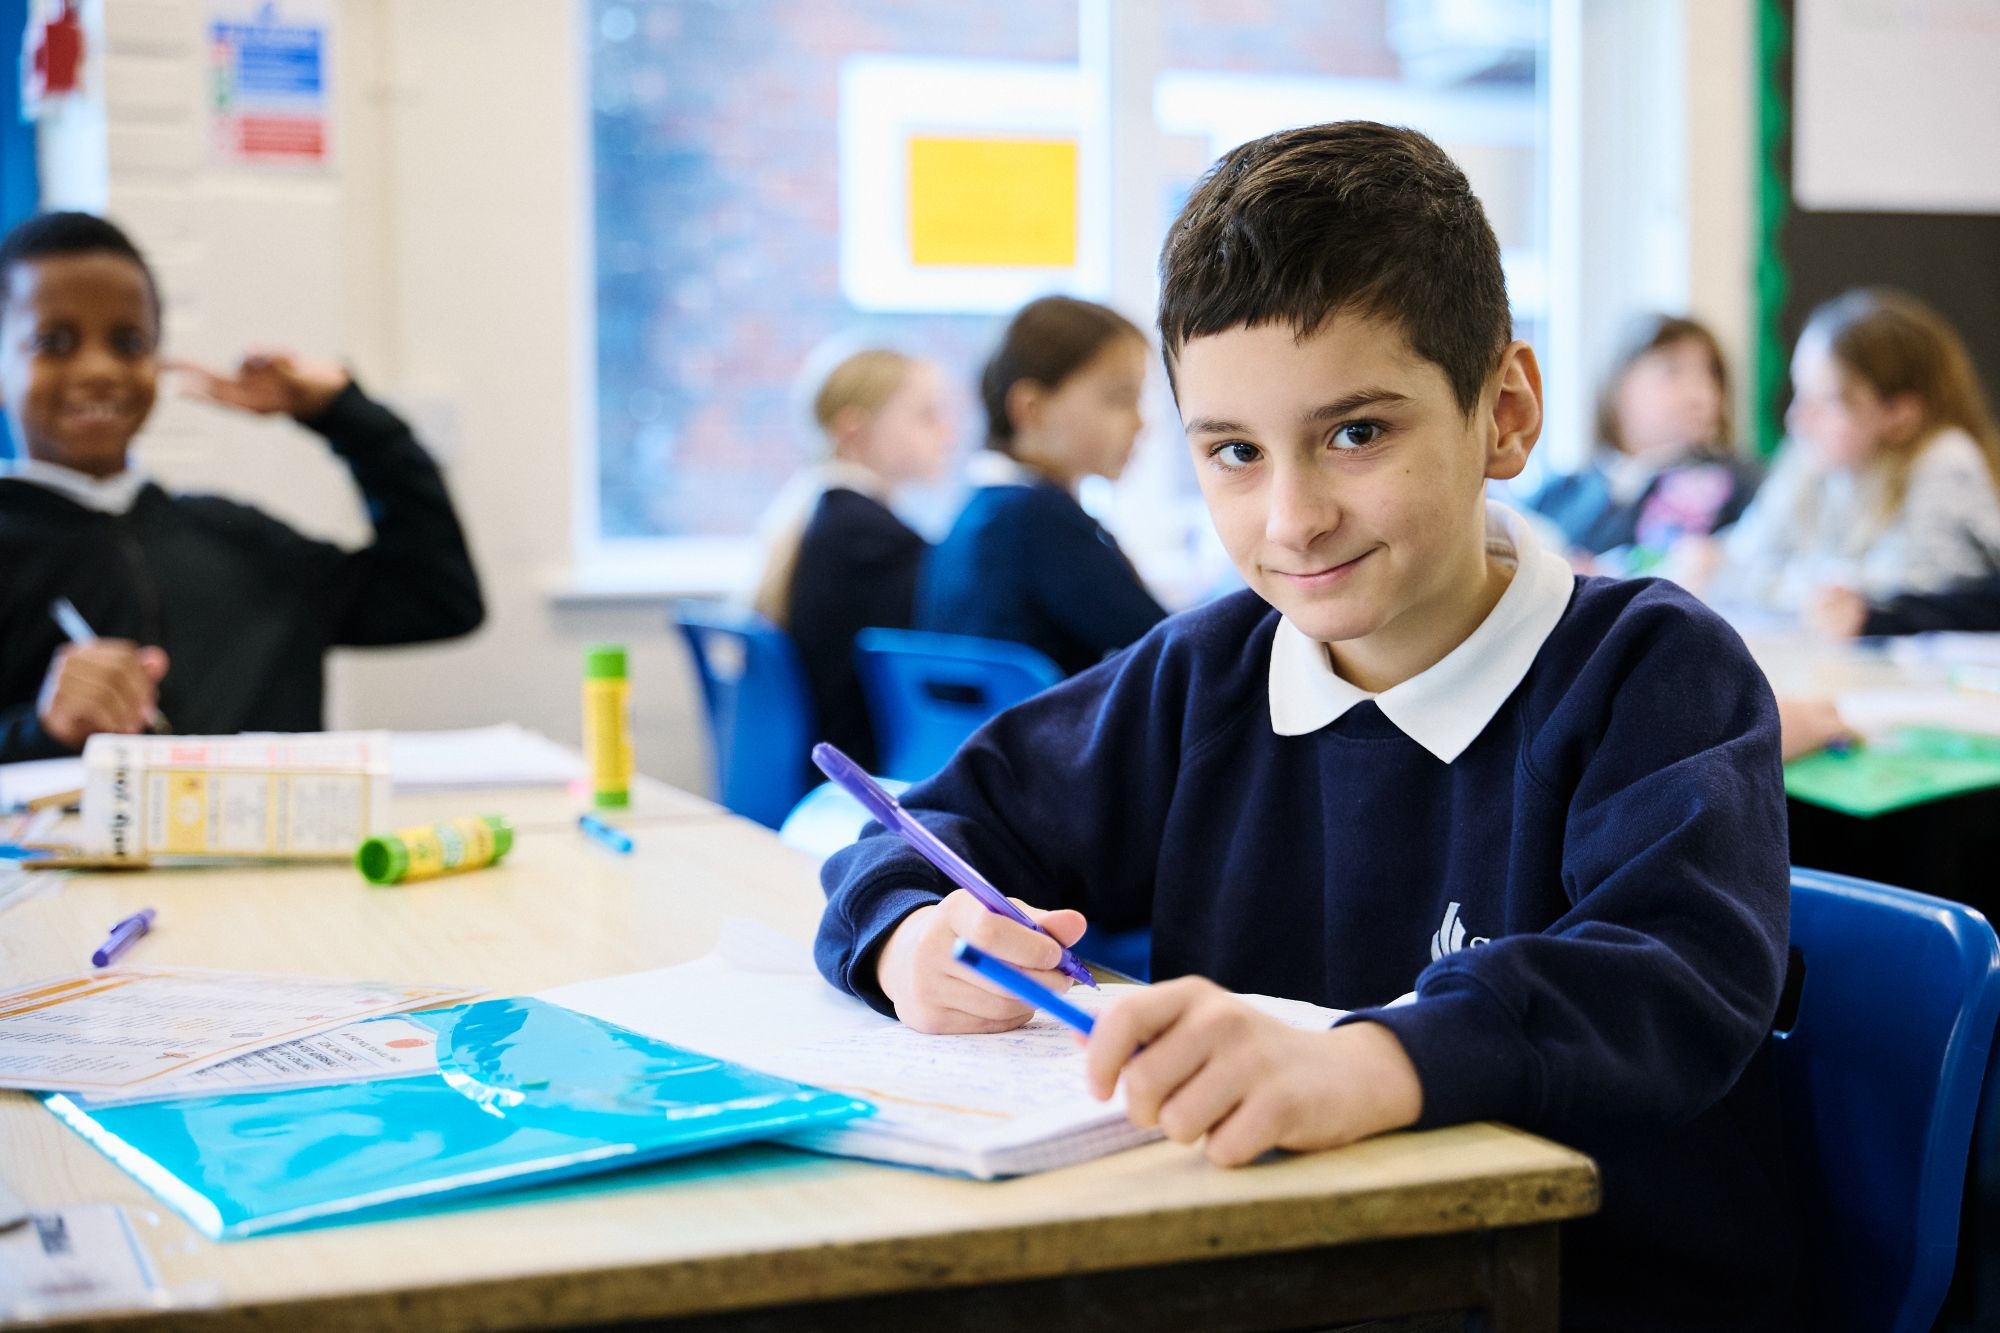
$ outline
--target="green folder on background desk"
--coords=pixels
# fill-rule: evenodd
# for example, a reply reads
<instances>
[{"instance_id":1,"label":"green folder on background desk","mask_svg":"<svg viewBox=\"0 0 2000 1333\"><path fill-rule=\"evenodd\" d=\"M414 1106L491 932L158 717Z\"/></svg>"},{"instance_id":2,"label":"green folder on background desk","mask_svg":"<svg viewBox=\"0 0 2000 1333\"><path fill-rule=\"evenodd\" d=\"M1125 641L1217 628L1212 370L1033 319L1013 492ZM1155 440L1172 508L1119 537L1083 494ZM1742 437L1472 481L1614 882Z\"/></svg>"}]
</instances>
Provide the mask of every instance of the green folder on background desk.
<instances>
[{"instance_id":1,"label":"green folder on background desk","mask_svg":"<svg viewBox=\"0 0 2000 1333\"><path fill-rule=\"evenodd\" d=\"M1857 747L1847 751L1823 751L1792 761L1785 769L1785 790L1791 798L1858 817L1869 817L2000 785L2000 738L1909 727L1884 744Z\"/></svg>"},{"instance_id":2,"label":"green folder on background desk","mask_svg":"<svg viewBox=\"0 0 2000 1333\"><path fill-rule=\"evenodd\" d=\"M213 1239L233 1238L579 1175L845 1122L874 1111L866 1102L697 1054L533 998L515 998L404 1016L438 1031L437 1072L355 1083L92 1108L65 1094L47 1096L48 1107Z\"/></svg>"}]
</instances>

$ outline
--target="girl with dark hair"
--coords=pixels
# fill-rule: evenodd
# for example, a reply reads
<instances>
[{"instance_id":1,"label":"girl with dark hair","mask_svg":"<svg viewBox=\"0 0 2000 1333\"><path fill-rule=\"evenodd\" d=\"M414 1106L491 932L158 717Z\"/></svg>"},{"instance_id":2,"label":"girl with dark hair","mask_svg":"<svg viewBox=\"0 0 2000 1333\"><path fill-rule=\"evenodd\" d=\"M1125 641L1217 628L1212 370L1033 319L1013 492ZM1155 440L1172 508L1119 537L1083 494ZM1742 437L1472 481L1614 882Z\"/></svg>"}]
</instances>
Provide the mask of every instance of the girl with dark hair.
<instances>
[{"instance_id":1,"label":"girl with dark hair","mask_svg":"<svg viewBox=\"0 0 2000 1333\"><path fill-rule=\"evenodd\" d=\"M1076 503L1075 488L1088 475L1117 478L1128 462L1142 424L1139 407L1149 350L1140 329L1106 306L1054 295L1030 303L1013 318L982 375L981 395L988 420L987 452L971 468L976 490L945 541L931 555L918 592L917 628L1020 642L1047 654L1067 675L1077 673L1137 639L1166 615L1109 534Z\"/></svg>"}]
</instances>

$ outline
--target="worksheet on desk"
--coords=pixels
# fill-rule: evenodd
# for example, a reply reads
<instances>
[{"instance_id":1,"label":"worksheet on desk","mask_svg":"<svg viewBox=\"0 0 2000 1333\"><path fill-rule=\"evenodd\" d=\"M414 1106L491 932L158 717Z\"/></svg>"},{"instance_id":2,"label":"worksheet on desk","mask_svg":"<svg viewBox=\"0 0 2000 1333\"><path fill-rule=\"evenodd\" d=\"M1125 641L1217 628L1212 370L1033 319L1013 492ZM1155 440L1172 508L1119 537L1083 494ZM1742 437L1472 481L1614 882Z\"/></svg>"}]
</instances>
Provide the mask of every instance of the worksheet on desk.
<instances>
[{"instance_id":1,"label":"worksheet on desk","mask_svg":"<svg viewBox=\"0 0 2000 1333\"><path fill-rule=\"evenodd\" d=\"M286 975L179 968L112 968L0 992L0 1087L93 1094L128 1092L282 1043L310 1037L361 1019L452 1003L480 993L476 988L347 981Z\"/></svg>"},{"instance_id":2,"label":"worksheet on desk","mask_svg":"<svg viewBox=\"0 0 2000 1333\"><path fill-rule=\"evenodd\" d=\"M1086 1089L1083 1051L1072 1030L1044 1013L1006 1033L941 1036L917 1032L832 989L814 971L805 948L748 923L731 923L717 952L687 965L562 987L538 997L676 1045L865 1099L877 1108L874 1116L813 1137L824 1149L973 1171L994 1152L1126 1127L1121 1095L1099 1102ZM1244 1001L1297 1027L1326 1027L1339 1011L1277 997L1243 996ZM1108 984L1099 989L1074 987L1065 998L1093 1014L1140 986ZM912 1153L884 1150L891 1142L936 1149ZM1146 1136L1143 1130L1105 1146L1125 1146Z\"/></svg>"}]
</instances>

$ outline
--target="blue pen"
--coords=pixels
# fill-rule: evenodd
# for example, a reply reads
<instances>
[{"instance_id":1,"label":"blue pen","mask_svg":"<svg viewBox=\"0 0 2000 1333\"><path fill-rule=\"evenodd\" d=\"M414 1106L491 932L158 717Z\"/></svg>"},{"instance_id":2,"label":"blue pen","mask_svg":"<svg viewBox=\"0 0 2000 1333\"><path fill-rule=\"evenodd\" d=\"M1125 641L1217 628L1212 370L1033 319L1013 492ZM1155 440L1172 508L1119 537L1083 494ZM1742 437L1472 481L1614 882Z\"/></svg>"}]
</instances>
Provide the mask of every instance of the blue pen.
<instances>
[{"instance_id":1,"label":"blue pen","mask_svg":"<svg viewBox=\"0 0 2000 1333\"><path fill-rule=\"evenodd\" d=\"M620 854L630 854L634 848L634 842L629 835L588 813L579 814L577 823L582 832L609 849Z\"/></svg>"},{"instance_id":2,"label":"blue pen","mask_svg":"<svg viewBox=\"0 0 2000 1333\"><path fill-rule=\"evenodd\" d=\"M1094 1030L1094 1019L1092 1015L1067 1001L1013 967L984 953L968 942L961 939L954 948L954 959L1038 1009L1042 1010L1087 1036Z\"/></svg>"},{"instance_id":3,"label":"blue pen","mask_svg":"<svg viewBox=\"0 0 2000 1333\"><path fill-rule=\"evenodd\" d=\"M965 889L988 910L1041 933L1047 933L962 858L904 810L894 798L838 748L822 742L811 751L814 763L833 781L860 802L874 818L898 834L956 885ZM1065 947L1057 969L1078 983L1096 988L1097 984L1086 965Z\"/></svg>"}]
</instances>

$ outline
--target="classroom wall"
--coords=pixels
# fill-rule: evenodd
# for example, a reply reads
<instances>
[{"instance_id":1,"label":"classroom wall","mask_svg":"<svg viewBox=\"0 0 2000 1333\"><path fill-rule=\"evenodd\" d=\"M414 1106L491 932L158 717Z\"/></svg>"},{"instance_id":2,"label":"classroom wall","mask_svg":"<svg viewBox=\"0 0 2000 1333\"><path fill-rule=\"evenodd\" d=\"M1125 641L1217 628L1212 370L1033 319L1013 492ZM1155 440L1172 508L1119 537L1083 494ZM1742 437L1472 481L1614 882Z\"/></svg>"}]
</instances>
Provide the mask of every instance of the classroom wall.
<instances>
[{"instance_id":1,"label":"classroom wall","mask_svg":"<svg viewBox=\"0 0 2000 1333\"><path fill-rule=\"evenodd\" d=\"M334 11L335 165L327 172L244 171L211 165L205 147L203 5L187 0L108 0L103 17L103 168L91 180L88 113L45 136L45 151L87 165L52 203L105 208L130 225L158 262L168 301L170 352L222 360L255 343L342 354L370 388L409 413L443 459L486 585L488 624L469 640L432 648L337 653L331 670L331 724L424 729L516 719L572 743L579 739L580 656L585 643L617 639L632 647L635 738L641 770L701 791L708 783L694 685L657 601L576 603L551 599L570 557L571 460L580 403L586 227L584 100L569 0L337 0ZM343 469L304 431L165 400L142 440L141 461L170 485L218 490L254 500L313 532L351 540L366 530Z\"/></svg>"},{"instance_id":2,"label":"classroom wall","mask_svg":"<svg viewBox=\"0 0 2000 1333\"><path fill-rule=\"evenodd\" d=\"M336 655L331 678L334 724L451 727L514 717L566 741L578 739L578 658L586 642L615 638L632 646L640 768L699 791L708 781L695 686L657 598L619 599L582 590L570 577L572 461L588 410L587 126L576 0L336 0L336 166L313 175L223 170L208 163L203 137L204 6L192 0L105 0L102 125L79 115L70 127L68 202L104 207L131 224L161 262L174 350L220 359L251 343L274 342L347 355L370 386L411 413L443 456L487 584L490 623L469 641L435 648ZM1752 6L1661 0L1677 47L1672 75L1688 92L1684 121L1669 134L1686 226L1663 231L1692 309L1715 323L1733 353L1749 347ZM193 404L166 405L146 434L142 459L167 482L243 494L318 532L353 538L363 526L342 472L309 437L286 426L242 421ZM1591 24L1614 17L1581 0ZM93 134L104 162L91 166Z\"/></svg>"}]
</instances>

